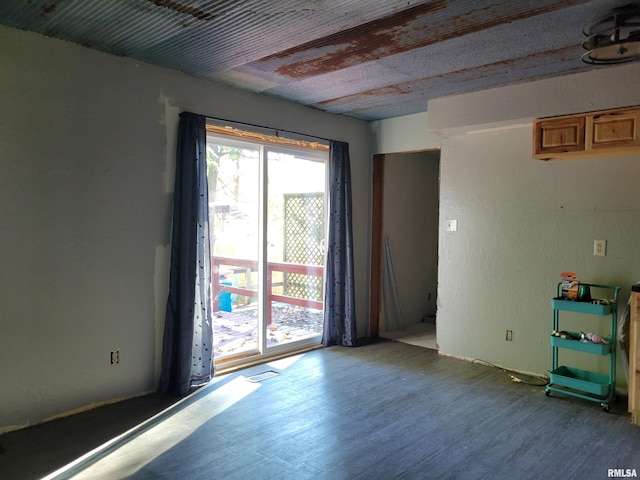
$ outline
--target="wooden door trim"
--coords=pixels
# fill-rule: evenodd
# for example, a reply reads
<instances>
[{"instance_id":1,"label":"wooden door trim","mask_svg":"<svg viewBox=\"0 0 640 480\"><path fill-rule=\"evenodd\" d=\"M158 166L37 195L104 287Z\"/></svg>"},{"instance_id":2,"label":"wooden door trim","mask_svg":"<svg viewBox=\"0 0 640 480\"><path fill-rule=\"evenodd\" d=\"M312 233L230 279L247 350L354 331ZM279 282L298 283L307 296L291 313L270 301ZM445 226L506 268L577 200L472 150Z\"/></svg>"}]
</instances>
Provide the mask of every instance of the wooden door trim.
<instances>
[{"instance_id":1,"label":"wooden door trim","mask_svg":"<svg viewBox=\"0 0 640 480\"><path fill-rule=\"evenodd\" d=\"M383 231L384 183L384 154L374 154L372 161L372 196L371 235L370 279L369 326L369 336L374 338L379 336L382 282L382 253Z\"/></svg>"}]
</instances>

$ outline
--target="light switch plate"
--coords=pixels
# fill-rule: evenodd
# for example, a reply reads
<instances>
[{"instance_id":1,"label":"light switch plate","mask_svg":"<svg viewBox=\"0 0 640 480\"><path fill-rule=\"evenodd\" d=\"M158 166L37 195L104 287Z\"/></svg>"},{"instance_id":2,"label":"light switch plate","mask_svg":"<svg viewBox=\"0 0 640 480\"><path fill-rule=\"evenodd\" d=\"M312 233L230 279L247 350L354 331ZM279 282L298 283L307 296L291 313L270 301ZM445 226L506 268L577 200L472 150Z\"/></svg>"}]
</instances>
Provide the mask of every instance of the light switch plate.
<instances>
[{"instance_id":1,"label":"light switch plate","mask_svg":"<svg viewBox=\"0 0 640 480\"><path fill-rule=\"evenodd\" d=\"M446 225L445 227L446 231L457 231L457 220L453 219L454 220L446 220Z\"/></svg>"},{"instance_id":2,"label":"light switch plate","mask_svg":"<svg viewBox=\"0 0 640 480\"><path fill-rule=\"evenodd\" d=\"M607 241L605 240L594 240L594 256L606 256L606 247Z\"/></svg>"}]
</instances>

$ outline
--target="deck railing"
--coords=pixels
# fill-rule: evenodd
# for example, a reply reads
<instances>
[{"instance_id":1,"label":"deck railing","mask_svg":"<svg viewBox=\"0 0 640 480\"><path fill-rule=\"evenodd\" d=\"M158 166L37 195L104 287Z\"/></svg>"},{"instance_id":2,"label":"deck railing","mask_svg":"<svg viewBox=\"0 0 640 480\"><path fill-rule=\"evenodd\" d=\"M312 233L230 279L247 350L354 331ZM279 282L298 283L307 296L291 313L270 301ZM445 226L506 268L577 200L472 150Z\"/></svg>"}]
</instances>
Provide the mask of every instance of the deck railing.
<instances>
[{"instance_id":1,"label":"deck railing","mask_svg":"<svg viewBox=\"0 0 640 480\"><path fill-rule=\"evenodd\" d=\"M225 292L251 297L258 297L258 288L251 285L251 274L258 271L258 261L218 256L212 256L211 260L212 276L212 290L213 312L219 311L219 292ZM266 309L265 314L268 325L272 321L272 302L278 302L308 308L323 310L323 302L314 300L273 293L273 273L277 272L316 276L323 277L323 266L297 264L282 262L267 262ZM220 266L228 267L234 275L245 274L245 287L221 284Z\"/></svg>"}]
</instances>

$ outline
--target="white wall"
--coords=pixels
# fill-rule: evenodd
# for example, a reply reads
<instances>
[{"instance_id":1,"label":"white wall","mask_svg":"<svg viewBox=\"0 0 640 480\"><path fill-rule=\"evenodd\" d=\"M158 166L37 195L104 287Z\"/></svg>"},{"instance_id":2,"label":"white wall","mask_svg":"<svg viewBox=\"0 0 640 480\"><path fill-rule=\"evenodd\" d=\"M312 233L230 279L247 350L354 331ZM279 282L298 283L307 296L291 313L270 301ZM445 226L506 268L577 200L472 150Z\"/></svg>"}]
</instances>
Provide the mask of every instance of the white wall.
<instances>
[{"instance_id":1,"label":"white wall","mask_svg":"<svg viewBox=\"0 0 640 480\"><path fill-rule=\"evenodd\" d=\"M439 134L430 132L430 127L427 112L378 121L371 122L370 126L372 145L372 149L376 154L420 151L430 149L437 149L440 147L441 139Z\"/></svg>"},{"instance_id":2,"label":"white wall","mask_svg":"<svg viewBox=\"0 0 640 480\"><path fill-rule=\"evenodd\" d=\"M168 277L170 226L177 121L180 111L191 111L217 117L293 130L350 143L355 211L369 212L370 160L367 123L327 114L269 97L249 94L152 66L104 54L38 35L0 27L0 145L2 152L0 183L0 218L2 222L0 241L0 432L93 404L153 391L158 375ZM358 331L362 335L365 329L369 220L365 212L354 222ZM120 365L109 365L109 351L120 349Z\"/></svg>"},{"instance_id":3,"label":"white wall","mask_svg":"<svg viewBox=\"0 0 640 480\"><path fill-rule=\"evenodd\" d=\"M404 326L422 322L427 316L436 314L437 268L439 151L425 151L402 154L385 155L384 164L384 206L383 233L388 239L392 254L395 277ZM390 327L389 331L399 322L394 318L385 318ZM395 312L395 305L390 305L389 313Z\"/></svg>"},{"instance_id":4,"label":"white wall","mask_svg":"<svg viewBox=\"0 0 640 480\"><path fill-rule=\"evenodd\" d=\"M470 126L509 122L550 116L554 116L636 105L640 103L640 66L637 62L614 67L599 67L587 72L486 90L450 97L434 99L428 103L429 115L428 128L434 132L445 132L450 135L458 130L468 130Z\"/></svg>"},{"instance_id":5,"label":"white wall","mask_svg":"<svg viewBox=\"0 0 640 480\"><path fill-rule=\"evenodd\" d=\"M637 246L640 238L640 158L636 156L548 162L531 159L532 137L531 117L627 105L640 104L640 65L635 64L517 86L437 100L429 104L428 125L440 127L441 162L438 309L438 342L442 353L463 357L483 359L506 367L542 374L550 367L549 333L551 329L550 301L562 270L576 271L582 281L622 286L621 305L626 304L631 284L640 280L640 251ZM593 257L593 239L608 239L608 256ZM458 232L445 232L444 223L448 219L458 220ZM513 329L514 342L505 342L505 329ZM389 148L373 139L378 151L389 152ZM593 360L571 359L587 368ZM433 146L430 140L425 142L424 149ZM621 391L625 388L620 368ZM579 327L598 328L588 323Z\"/></svg>"}]
</instances>

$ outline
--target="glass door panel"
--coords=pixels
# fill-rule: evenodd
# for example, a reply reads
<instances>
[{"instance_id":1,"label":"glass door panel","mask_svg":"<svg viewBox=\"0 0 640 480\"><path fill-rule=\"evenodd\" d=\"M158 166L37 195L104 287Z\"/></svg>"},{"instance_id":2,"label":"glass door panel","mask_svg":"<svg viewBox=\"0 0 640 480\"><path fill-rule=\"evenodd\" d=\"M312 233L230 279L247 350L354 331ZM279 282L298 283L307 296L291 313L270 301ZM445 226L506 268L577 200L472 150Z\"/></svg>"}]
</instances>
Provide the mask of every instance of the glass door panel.
<instances>
[{"instance_id":1,"label":"glass door panel","mask_svg":"<svg viewBox=\"0 0 640 480\"><path fill-rule=\"evenodd\" d=\"M266 279L268 295L265 307L266 327L265 337L267 349L276 349L298 343L319 341L323 327L323 312L325 208L325 160L298 152L279 149L266 149L268 189L266 211L267 237L267 274Z\"/></svg>"},{"instance_id":2,"label":"glass door panel","mask_svg":"<svg viewBox=\"0 0 640 480\"><path fill-rule=\"evenodd\" d=\"M210 239L212 256L212 292L214 323L214 357L219 360L258 354L261 350L259 314L259 254L260 238L258 226L260 215L260 163L261 149L238 142L214 140L210 138L207 144L207 161L209 188Z\"/></svg>"},{"instance_id":3,"label":"glass door panel","mask_svg":"<svg viewBox=\"0 0 640 480\"><path fill-rule=\"evenodd\" d=\"M241 139L210 135L207 144L207 159L209 190L210 239L212 255L212 292L214 323L214 357L217 364L239 364L263 355L277 354L320 342L323 326L324 249L326 204L325 197L325 169L326 153L289 148L281 148Z\"/></svg>"}]
</instances>

